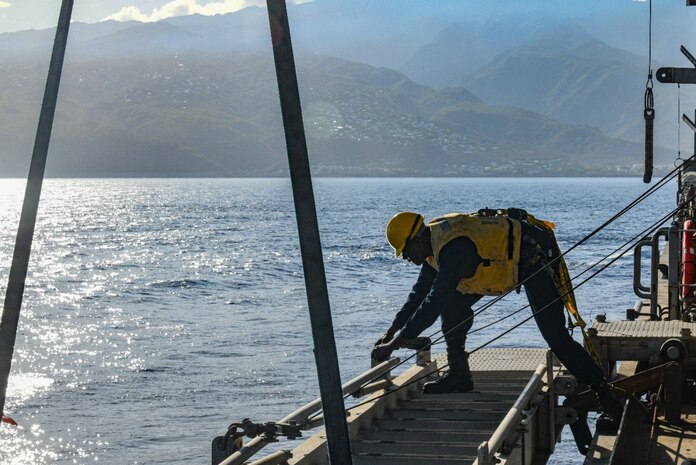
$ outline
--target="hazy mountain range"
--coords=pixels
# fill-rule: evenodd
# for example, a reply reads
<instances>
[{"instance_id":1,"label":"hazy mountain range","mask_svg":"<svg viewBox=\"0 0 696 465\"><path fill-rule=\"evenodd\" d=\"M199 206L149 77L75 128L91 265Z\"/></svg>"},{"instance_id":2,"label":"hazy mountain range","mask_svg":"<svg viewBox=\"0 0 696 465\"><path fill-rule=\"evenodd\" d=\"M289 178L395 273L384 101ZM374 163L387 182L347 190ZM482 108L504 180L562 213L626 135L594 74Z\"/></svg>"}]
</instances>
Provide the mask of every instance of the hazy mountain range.
<instances>
[{"instance_id":1,"label":"hazy mountain range","mask_svg":"<svg viewBox=\"0 0 696 465\"><path fill-rule=\"evenodd\" d=\"M290 9L311 163L317 173L329 175L482 175L621 174L639 171L642 160L642 107L648 59L600 40L580 23L557 17L457 18L456 2L444 1L439 16L424 9L394 10L392 2L342 2L319 0ZM287 164L265 10L250 8L233 14L211 17L185 16L154 23L72 24L47 173L62 176L176 175L235 176L286 174ZM28 167L54 30L0 34L0 74L5 90L0 96L1 176L24 176ZM656 162L669 166L675 155L676 92L656 86L657 135ZM686 112L693 97L682 89L682 109Z\"/></svg>"}]
</instances>

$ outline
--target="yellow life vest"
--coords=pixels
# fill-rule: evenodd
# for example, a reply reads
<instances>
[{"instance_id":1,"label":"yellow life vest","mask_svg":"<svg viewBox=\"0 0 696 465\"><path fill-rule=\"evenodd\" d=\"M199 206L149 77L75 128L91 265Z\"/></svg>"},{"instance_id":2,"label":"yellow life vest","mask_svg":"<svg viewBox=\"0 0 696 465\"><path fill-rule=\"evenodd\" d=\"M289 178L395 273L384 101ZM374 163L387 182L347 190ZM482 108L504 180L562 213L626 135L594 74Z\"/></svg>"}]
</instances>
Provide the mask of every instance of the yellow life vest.
<instances>
[{"instance_id":1,"label":"yellow life vest","mask_svg":"<svg viewBox=\"0 0 696 465\"><path fill-rule=\"evenodd\" d=\"M500 295L511 290L518 285L518 267L521 245L521 226L519 221L506 216L507 210L485 210L477 214L449 214L431 221L427 226L431 232L431 242L434 255L426 260L434 269L439 270L437 257L442 248L450 241L458 237L466 237L472 240L483 262L472 277L461 280L457 288L460 292L488 295ZM567 310L577 320L573 326L581 328L586 349L598 365L601 366L598 355L585 330L586 324L579 313L568 269L563 256L559 255L558 275L548 268L550 273ZM555 226L552 222L539 220L525 212L525 221L544 230L553 237Z\"/></svg>"},{"instance_id":2,"label":"yellow life vest","mask_svg":"<svg viewBox=\"0 0 696 465\"><path fill-rule=\"evenodd\" d=\"M518 283L518 267L520 255L521 233L521 226L520 221L502 216L480 216L476 214L449 214L433 220L426 226L430 229L433 257L428 257L427 261L434 269L439 270L438 256L442 248L453 239L460 237L466 237L473 242L482 261L472 277L463 279L459 282L457 289L464 293L490 295L500 295L514 288Z\"/></svg>"}]
</instances>

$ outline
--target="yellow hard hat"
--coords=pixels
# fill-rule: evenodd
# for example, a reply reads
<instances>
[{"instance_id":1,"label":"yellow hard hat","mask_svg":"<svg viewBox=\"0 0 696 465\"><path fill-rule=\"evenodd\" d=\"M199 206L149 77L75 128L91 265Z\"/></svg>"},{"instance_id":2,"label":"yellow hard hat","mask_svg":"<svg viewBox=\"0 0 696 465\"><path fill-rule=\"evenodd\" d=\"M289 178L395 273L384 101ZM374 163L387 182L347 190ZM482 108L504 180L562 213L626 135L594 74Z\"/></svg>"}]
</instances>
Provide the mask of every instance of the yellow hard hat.
<instances>
[{"instance_id":1,"label":"yellow hard hat","mask_svg":"<svg viewBox=\"0 0 696 465\"><path fill-rule=\"evenodd\" d=\"M397 257L401 255L406 244L410 240L417 234L424 222L424 216L413 212L400 212L391 218L387 224L386 233L387 240L394 249Z\"/></svg>"}]
</instances>

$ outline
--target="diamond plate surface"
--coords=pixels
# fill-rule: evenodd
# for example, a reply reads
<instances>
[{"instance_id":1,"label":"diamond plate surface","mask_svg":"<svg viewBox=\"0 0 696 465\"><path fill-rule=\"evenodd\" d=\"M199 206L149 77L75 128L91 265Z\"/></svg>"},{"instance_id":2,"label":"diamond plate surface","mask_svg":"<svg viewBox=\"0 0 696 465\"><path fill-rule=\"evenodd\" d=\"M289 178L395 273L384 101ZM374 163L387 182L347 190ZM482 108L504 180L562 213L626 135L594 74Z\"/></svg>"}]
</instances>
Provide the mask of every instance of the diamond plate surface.
<instances>
[{"instance_id":1,"label":"diamond plate surface","mask_svg":"<svg viewBox=\"0 0 696 465\"><path fill-rule=\"evenodd\" d=\"M612 338L680 338L682 328L686 328L690 330L692 335L696 335L696 323L679 321L675 320L671 321L655 321L638 320L634 321L611 321L603 323L594 321L591 327L597 329L599 337Z\"/></svg>"},{"instance_id":2,"label":"diamond plate surface","mask_svg":"<svg viewBox=\"0 0 696 465\"><path fill-rule=\"evenodd\" d=\"M469 362L472 371L481 372L509 372L513 371L530 372L534 372L538 366L546 361L546 357L547 349L531 348L490 348L479 350L471 355ZM447 363L446 353L434 355L433 359L438 363L439 368Z\"/></svg>"}]
</instances>

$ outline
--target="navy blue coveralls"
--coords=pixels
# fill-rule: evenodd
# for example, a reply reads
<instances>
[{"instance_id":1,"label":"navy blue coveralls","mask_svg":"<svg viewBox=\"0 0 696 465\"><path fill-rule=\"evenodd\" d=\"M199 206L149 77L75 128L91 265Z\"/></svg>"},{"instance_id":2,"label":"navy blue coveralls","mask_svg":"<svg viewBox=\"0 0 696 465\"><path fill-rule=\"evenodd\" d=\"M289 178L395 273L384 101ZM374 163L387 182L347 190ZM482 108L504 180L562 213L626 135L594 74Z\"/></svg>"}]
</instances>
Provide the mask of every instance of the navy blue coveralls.
<instances>
[{"instance_id":1,"label":"navy blue coveralls","mask_svg":"<svg viewBox=\"0 0 696 465\"><path fill-rule=\"evenodd\" d=\"M483 296L475 294L463 294L456 289L460 280L473 276L481 261L474 244L469 238L459 237L451 241L442 248L438 258L439 272L424 262L417 280L403 306L394 318L393 325L401 329L400 336L408 339L416 337L441 317L442 328L447 345L448 353L463 351L467 333L473 325L473 313L472 306ZM552 277L547 271L540 271L544 265L560 255L560 250L553 236L543 229L522 221L522 246L519 270L519 281L524 287L538 327L549 347L563 364L579 379L596 391L605 381L602 371L583 347L571 337L565 326L564 304ZM549 266L558 277L559 260Z\"/></svg>"}]
</instances>

